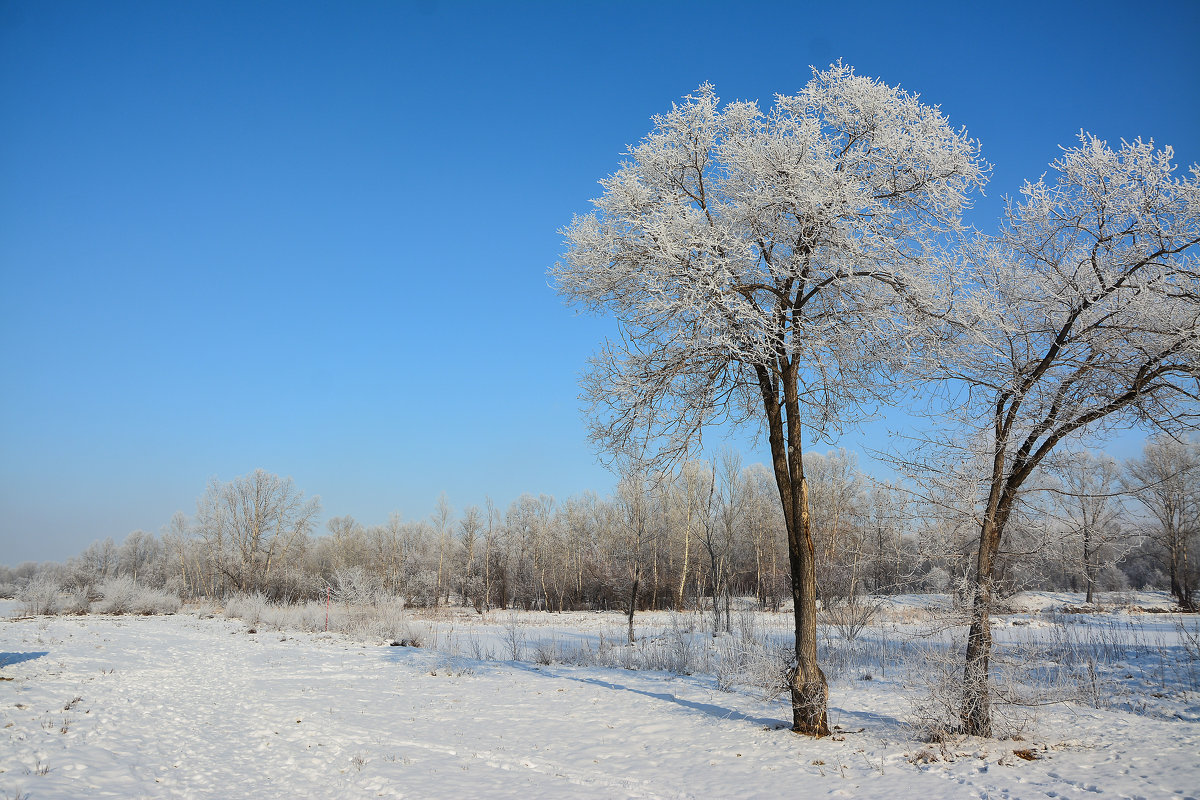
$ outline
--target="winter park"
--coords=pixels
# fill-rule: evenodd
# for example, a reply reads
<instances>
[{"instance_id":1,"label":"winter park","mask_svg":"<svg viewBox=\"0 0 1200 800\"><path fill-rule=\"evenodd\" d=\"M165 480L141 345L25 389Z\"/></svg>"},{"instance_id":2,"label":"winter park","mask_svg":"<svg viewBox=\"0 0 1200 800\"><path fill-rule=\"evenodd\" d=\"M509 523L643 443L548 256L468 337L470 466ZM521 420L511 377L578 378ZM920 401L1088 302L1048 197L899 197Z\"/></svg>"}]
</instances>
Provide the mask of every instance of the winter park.
<instances>
[{"instance_id":1,"label":"winter park","mask_svg":"<svg viewBox=\"0 0 1200 800\"><path fill-rule=\"evenodd\" d=\"M0 799L93 798L1200 798L1200 82L1200 6L1187 2L1004 5L746 3L43 3L0 3L0 354Z\"/></svg>"}]
</instances>

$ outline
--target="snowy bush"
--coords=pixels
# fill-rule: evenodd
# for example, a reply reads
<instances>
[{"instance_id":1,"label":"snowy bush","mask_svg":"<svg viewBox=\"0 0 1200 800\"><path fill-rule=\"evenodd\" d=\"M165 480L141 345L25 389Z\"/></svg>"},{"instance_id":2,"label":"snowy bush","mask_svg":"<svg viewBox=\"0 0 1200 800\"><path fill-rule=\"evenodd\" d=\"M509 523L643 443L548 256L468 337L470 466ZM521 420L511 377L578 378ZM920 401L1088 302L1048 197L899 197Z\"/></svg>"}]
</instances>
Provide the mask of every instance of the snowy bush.
<instances>
[{"instance_id":1,"label":"snowy bush","mask_svg":"<svg viewBox=\"0 0 1200 800\"><path fill-rule=\"evenodd\" d=\"M51 615L59 613L59 597L61 589L57 581L48 575L38 574L16 593L16 598L19 602L18 611L22 616L45 615Z\"/></svg>"},{"instance_id":2,"label":"snowy bush","mask_svg":"<svg viewBox=\"0 0 1200 800\"><path fill-rule=\"evenodd\" d=\"M59 602L59 614L81 615L89 613L91 605L90 592L85 588L75 588L60 595Z\"/></svg>"},{"instance_id":3,"label":"snowy bush","mask_svg":"<svg viewBox=\"0 0 1200 800\"><path fill-rule=\"evenodd\" d=\"M382 583L379 577L367 571L360 566L355 566L350 568L335 570L333 577L333 599L345 605L367 605L375 603L382 591Z\"/></svg>"},{"instance_id":4,"label":"snowy bush","mask_svg":"<svg viewBox=\"0 0 1200 800\"><path fill-rule=\"evenodd\" d=\"M269 604L267 598L261 593L257 592L249 595L235 595L226 601L223 614L228 618L237 618L243 620L248 626L255 627L263 623L265 614Z\"/></svg>"},{"instance_id":5,"label":"snowy bush","mask_svg":"<svg viewBox=\"0 0 1200 800\"><path fill-rule=\"evenodd\" d=\"M793 648L762 640L742 638L730 640L720 648L716 669L717 687L724 691L732 691L738 686L748 686L760 691L764 699L773 699L788 689L790 672L794 669L795 659Z\"/></svg>"},{"instance_id":6,"label":"snowy bush","mask_svg":"<svg viewBox=\"0 0 1200 800\"><path fill-rule=\"evenodd\" d=\"M103 581L97 589L100 599L96 606L96 610L101 613L117 615L126 614L147 615L176 613L182 605L182 601L176 596L162 591L140 586L130 577L124 576Z\"/></svg>"},{"instance_id":7,"label":"snowy bush","mask_svg":"<svg viewBox=\"0 0 1200 800\"><path fill-rule=\"evenodd\" d=\"M833 599L821 609L818 619L822 624L830 626L847 642L853 642L873 620L880 604L871 598L857 595L851 595L845 597Z\"/></svg>"},{"instance_id":8,"label":"snowy bush","mask_svg":"<svg viewBox=\"0 0 1200 800\"><path fill-rule=\"evenodd\" d=\"M402 598L391 598L380 600L374 608L374 612L367 626L367 633L373 638L388 640L401 640L407 638L415 638L405 615L405 606Z\"/></svg>"}]
</instances>

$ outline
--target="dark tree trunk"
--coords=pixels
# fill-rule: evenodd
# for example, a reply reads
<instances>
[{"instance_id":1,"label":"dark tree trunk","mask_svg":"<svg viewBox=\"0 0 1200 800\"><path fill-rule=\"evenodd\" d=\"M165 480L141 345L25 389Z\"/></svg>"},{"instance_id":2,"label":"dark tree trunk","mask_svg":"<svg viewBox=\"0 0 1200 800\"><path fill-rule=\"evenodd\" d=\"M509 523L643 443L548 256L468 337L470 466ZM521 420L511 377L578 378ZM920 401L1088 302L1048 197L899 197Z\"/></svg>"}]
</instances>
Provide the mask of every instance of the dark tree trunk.
<instances>
[{"instance_id":1,"label":"dark tree trunk","mask_svg":"<svg viewBox=\"0 0 1200 800\"><path fill-rule=\"evenodd\" d=\"M633 580L629 599L628 612L628 640L631 645L634 641L634 618L636 605L636 601L640 579L640 575L635 574Z\"/></svg>"},{"instance_id":2,"label":"dark tree trunk","mask_svg":"<svg viewBox=\"0 0 1200 800\"><path fill-rule=\"evenodd\" d=\"M815 553L812 540L808 501L808 488L803 469L799 404L796 383L795 365L788 364L777 386L765 367L756 368L767 418L773 468L783 508L788 537L792 595L794 604L796 668L791 677L791 696L793 711L793 731L822 738L830 733L827 715L828 685L817 659L817 639ZM779 401L779 388L784 394L783 410Z\"/></svg>"},{"instance_id":3,"label":"dark tree trunk","mask_svg":"<svg viewBox=\"0 0 1200 800\"><path fill-rule=\"evenodd\" d=\"M990 615L993 601L992 560L1000 534L993 523L987 520L981 533L977 562L977 573L972 599L970 623L967 642L963 683L963 701L960 715L963 732L975 736L991 738L990 665L991 636L990 629Z\"/></svg>"},{"instance_id":4,"label":"dark tree trunk","mask_svg":"<svg viewBox=\"0 0 1200 800\"><path fill-rule=\"evenodd\" d=\"M1020 479L1011 477L1005 480L1005 457L1002 446L998 446L993 466L989 497L980 533L965 660L963 684L963 700L960 715L963 733L990 739L992 733L990 679L990 654L992 643L990 628L990 617L994 595L996 562L1005 525L1011 513Z\"/></svg>"},{"instance_id":5,"label":"dark tree trunk","mask_svg":"<svg viewBox=\"0 0 1200 800\"><path fill-rule=\"evenodd\" d=\"M1093 556L1092 539L1090 526L1085 524L1083 545L1084 565L1086 585L1086 594L1085 603L1089 605L1093 604L1094 600L1094 591L1096 580L1096 571L1093 561Z\"/></svg>"}]
</instances>

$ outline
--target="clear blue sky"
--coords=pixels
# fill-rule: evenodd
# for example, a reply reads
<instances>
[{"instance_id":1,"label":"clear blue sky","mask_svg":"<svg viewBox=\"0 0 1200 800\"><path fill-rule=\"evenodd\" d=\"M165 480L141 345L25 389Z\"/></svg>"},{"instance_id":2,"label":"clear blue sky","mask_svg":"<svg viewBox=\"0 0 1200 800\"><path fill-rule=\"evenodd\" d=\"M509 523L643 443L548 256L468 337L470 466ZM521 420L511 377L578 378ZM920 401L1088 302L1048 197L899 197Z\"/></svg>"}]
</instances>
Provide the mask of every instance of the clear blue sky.
<instances>
[{"instance_id":1,"label":"clear blue sky","mask_svg":"<svg viewBox=\"0 0 1200 800\"><path fill-rule=\"evenodd\" d=\"M43 2L0 2L0 563L66 558L96 539L161 528L176 509L191 513L210 476L227 480L261 466L322 497L326 516L349 514L366 523L425 516L442 490L458 508L490 495L503 506L523 491L565 496L591 487L606 493L614 481L594 460L578 410L576 376L609 325L564 308L545 278L562 246L558 230L593 197L625 147L649 131L649 117L706 80L726 99L761 99L801 88L815 65L842 58L861 72L919 92L979 138L995 173L972 221L990 230L1003 195L1040 172L1081 127L1114 141L1139 135L1172 145L1182 163L1200 161L1200 2L860 3ZM842 439L849 449L879 444L885 420Z\"/></svg>"}]
</instances>

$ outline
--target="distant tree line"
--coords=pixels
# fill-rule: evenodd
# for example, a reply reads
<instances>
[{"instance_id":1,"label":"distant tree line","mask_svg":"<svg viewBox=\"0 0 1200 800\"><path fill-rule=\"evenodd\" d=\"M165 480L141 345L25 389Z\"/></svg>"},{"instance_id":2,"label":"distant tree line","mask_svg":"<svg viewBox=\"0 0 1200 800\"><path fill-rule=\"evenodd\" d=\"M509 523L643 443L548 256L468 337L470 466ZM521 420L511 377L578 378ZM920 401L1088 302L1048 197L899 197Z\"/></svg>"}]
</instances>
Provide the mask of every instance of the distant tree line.
<instances>
[{"instance_id":1,"label":"distant tree line","mask_svg":"<svg viewBox=\"0 0 1200 800\"><path fill-rule=\"evenodd\" d=\"M503 510L491 503L455 509L443 494L429 518L407 521L395 513L383 524L366 525L349 516L333 517L318 533L319 500L305 498L290 480L260 470L227 482L212 481L190 517L178 512L159 535L134 530L119 544L105 538L62 564L30 562L0 569L0 589L10 595L39 573L51 577L65 590L85 590L118 576L189 599L220 599L239 593L260 593L276 601L297 602L336 592L339 598L368 601L388 594L419 608L458 605L476 609L611 610L690 609L712 614L714 630L729 630L732 598L752 596L763 609L777 610L791 599L786 534L772 476L760 463L743 467L737 453L725 452L714 462L690 460L672 475L625 475L608 498L590 492L564 499L524 494ZM1191 608L1197 583L1200 528L1200 442L1162 437L1149 441L1142 455L1120 464L1106 455L1084 451L1056 461L1023 497L997 571L1001 594L1026 589L1087 592L1153 588L1169 590L1181 606ZM825 605L877 594L965 591L974 543L975 509L962 506L970 492L932 496L865 476L852 453L841 450L806 454L819 591Z\"/></svg>"}]
</instances>

